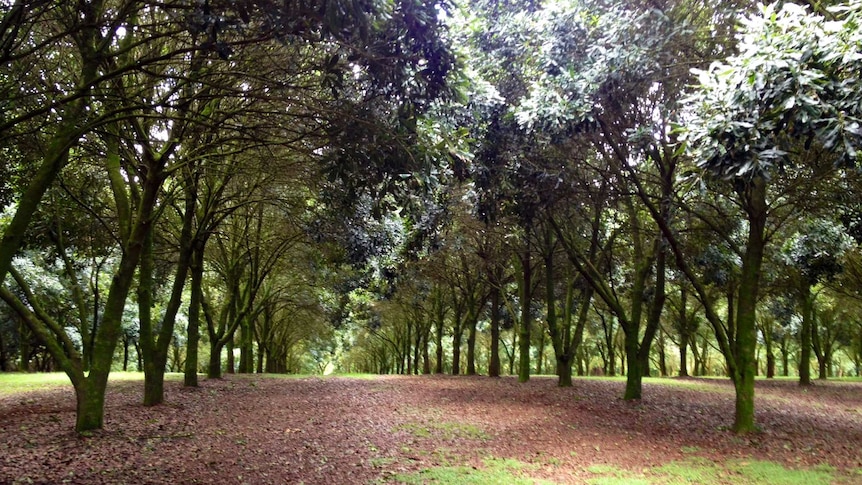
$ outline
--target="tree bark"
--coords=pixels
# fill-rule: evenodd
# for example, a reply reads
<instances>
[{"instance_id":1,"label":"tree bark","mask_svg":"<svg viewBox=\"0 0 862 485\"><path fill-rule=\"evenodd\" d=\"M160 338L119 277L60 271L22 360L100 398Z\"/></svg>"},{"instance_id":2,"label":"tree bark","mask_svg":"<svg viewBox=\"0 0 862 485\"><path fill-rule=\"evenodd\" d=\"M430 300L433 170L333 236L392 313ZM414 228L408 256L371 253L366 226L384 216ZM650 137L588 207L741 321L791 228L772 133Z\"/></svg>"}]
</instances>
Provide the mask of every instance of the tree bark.
<instances>
[{"instance_id":1,"label":"tree bark","mask_svg":"<svg viewBox=\"0 0 862 485\"><path fill-rule=\"evenodd\" d=\"M521 258L521 262L522 276L520 280L521 286L521 319L519 332L519 350L518 379L521 383L529 381L530 377L531 363L530 348L531 350L531 335L532 319L530 314L532 298L532 271L531 252L528 239L525 235L524 248Z\"/></svg>"},{"instance_id":2,"label":"tree bark","mask_svg":"<svg viewBox=\"0 0 862 485\"><path fill-rule=\"evenodd\" d=\"M678 375L681 377L685 377L689 376L687 361L688 355L688 344L691 334L689 327L687 304L687 300L688 292L684 284L680 286L680 305L677 324L679 331L679 339L680 343L679 347L680 367Z\"/></svg>"},{"instance_id":3,"label":"tree bark","mask_svg":"<svg viewBox=\"0 0 862 485\"><path fill-rule=\"evenodd\" d=\"M253 353L253 323L248 315L240 321L240 335L239 339L240 357L239 365L237 371L239 374L253 373L254 369Z\"/></svg>"},{"instance_id":4,"label":"tree bark","mask_svg":"<svg viewBox=\"0 0 862 485\"><path fill-rule=\"evenodd\" d=\"M491 283L491 320L490 324L491 328L490 358L489 363L489 377L499 377L501 372L501 362L499 353L500 337L500 291L497 281Z\"/></svg>"},{"instance_id":5,"label":"tree bark","mask_svg":"<svg viewBox=\"0 0 862 485\"><path fill-rule=\"evenodd\" d=\"M477 316L478 309L470 309L468 312L468 328L467 351L467 366L466 375L472 376L476 374L476 342L477 334L478 314Z\"/></svg>"},{"instance_id":6,"label":"tree bark","mask_svg":"<svg viewBox=\"0 0 862 485\"><path fill-rule=\"evenodd\" d=\"M756 360L755 356L757 343L756 310L759 291L760 273L765 244L765 228L768 209L766 201L766 181L760 176L749 182L745 192L746 203L745 207L748 214L749 228L746 250L743 258L737 305L735 342L731 345L735 362L728 362L728 368L733 378L736 391L736 400L735 419L733 428L736 433L744 434L756 431L754 411L754 384Z\"/></svg>"},{"instance_id":7,"label":"tree bark","mask_svg":"<svg viewBox=\"0 0 862 485\"><path fill-rule=\"evenodd\" d=\"M624 400L632 400L641 399L642 395L642 378L644 374L644 370L642 367L642 362L639 356L639 336L637 332L631 331L624 332L625 337L626 371L626 386L624 396Z\"/></svg>"},{"instance_id":8,"label":"tree bark","mask_svg":"<svg viewBox=\"0 0 862 485\"><path fill-rule=\"evenodd\" d=\"M456 309L454 320L452 344L453 346L452 366L451 373L453 375L460 375L461 348L463 328L463 324L461 311Z\"/></svg>"},{"instance_id":9,"label":"tree bark","mask_svg":"<svg viewBox=\"0 0 862 485\"><path fill-rule=\"evenodd\" d=\"M203 297L202 291L203 269L203 244L199 244L193 251L190 263L191 281L187 336L186 359L184 371L184 387L198 387L198 351L200 336L200 326L201 304Z\"/></svg>"},{"instance_id":10,"label":"tree bark","mask_svg":"<svg viewBox=\"0 0 862 485\"><path fill-rule=\"evenodd\" d=\"M444 319L438 313L438 316L435 320L435 342L436 346L435 353L436 360L434 373L438 374L444 374L443 359L444 359L443 352L443 339Z\"/></svg>"},{"instance_id":11,"label":"tree bark","mask_svg":"<svg viewBox=\"0 0 862 485\"><path fill-rule=\"evenodd\" d=\"M806 282L802 282L800 288L800 301L802 322L800 333L800 360L798 369L800 386L807 386L811 384L810 365L811 358L812 342L813 296L811 293L810 285Z\"/></svg>"},{"instance_id":12,"label":"tree bark","mask_svg":"<svg viewBox=\"0 0 862 485\"><path fill-rule=\"evenodd\" d=\"M146 407L163 403L163 379L167 354L160 355L153 329L152 314L154 287L153 234L149 233L145 239L144 246L140 260L139 279L137 292L141 347L144 366L144 394L143 403Z\"/></svg>"}]
</instances>

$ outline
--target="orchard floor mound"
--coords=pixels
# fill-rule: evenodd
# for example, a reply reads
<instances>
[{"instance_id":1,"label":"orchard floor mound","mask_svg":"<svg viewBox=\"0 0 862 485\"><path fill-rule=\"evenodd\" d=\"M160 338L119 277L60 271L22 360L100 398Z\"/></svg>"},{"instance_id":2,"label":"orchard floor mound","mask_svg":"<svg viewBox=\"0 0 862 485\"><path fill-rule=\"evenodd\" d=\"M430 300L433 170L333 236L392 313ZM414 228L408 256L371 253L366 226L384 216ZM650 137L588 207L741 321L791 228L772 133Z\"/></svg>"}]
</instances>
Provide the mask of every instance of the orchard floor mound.
<instances>
[{"instance_id":1,"label":"orchard floor mound","mask_svg":"<svg viewBox=\"0 0 862 485\"><path fill-rule=\"evenodd\" d=\"M141 406L141 382L112 382L109 387L104 430L82 438L73 432L75 400L70 388L0 395L0 483L158 483L341 484L398 482L398 476L437 466L463 465L479 468L486 458L511 459L530 464L528 477L558 483L584 483L596 467L638 471L692 457L718 463L727 460L771 460L791 469L830 465L849 481L862 476L862 383L829 382L802 389L793 381L757 381L757 421L763 431L743 438L730 432L735 397L729 381L692 379L651 380L645 383L642 401L620 401L625 382L605 379L577 379L573 388L557 389L555 379L540 377L521 385L512 377L386 376L364 379L334 377L290 379L259 375L235 376L219 380L203 380L199 388L187 389L179 382L166 382L166 404L150 408Z\"/></svg>"}]
</instances>

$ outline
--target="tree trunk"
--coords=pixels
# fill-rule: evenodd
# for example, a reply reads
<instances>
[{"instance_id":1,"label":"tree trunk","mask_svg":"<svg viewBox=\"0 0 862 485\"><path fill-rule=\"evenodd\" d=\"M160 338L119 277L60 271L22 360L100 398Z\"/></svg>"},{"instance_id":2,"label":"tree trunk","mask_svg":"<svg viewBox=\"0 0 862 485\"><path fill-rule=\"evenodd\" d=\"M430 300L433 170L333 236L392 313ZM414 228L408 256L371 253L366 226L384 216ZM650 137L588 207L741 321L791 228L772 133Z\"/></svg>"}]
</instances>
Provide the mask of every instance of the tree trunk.
<instances>
[{"instance_id":1,"label":"tree trunk","mask_svg":"<svg viewBox=\"0 0 862 485\"><path fill-rule=\"evenodd\" d=\"M508 371L509 375L513 375L515 372L515 364L516 354L515 350L518 346L518 338L519 332L518 327L517 320L513 323L512 333L512 337L511 348L506 348L507 355Z\"/></svg>"},{"instance_id":2,"label":"tree trunk","mask_svg":"<svg viewBox=\"0 0 862 485\"><path fill-rule=\"evenodd\" d=\"M435 352L436 360L434 373L438 374L444 374L443 359L444 359L443 352L443 340L444 318L438 314L435 323L435 341L436 347Z\"/></svg>"},{"instance_id":3,"label":"tree trunk","mask_svg":"<svg viewBox=\"0 0 862 485\"><path fill-rule=\"evenodd\" d=\"M430 354L430 342L431 326L430 322L426 322L424 329L424 333L422 339L422 374L427 375L431 373Z\"/></svg>"},{"instance_id":4,"label":"tree trunk","mask_svg":"<svg viewBox=\"0 0 862 485\"><path fill-rule=\"evenodd\" d=\"M689 328L687 304L687 290L684 284L680 286L680 306L677 325L679 330L679 339L680 343L679 347L680 367L678 375L681 377L686 377L689 375L687 363L688 344L691 333Z\"/></svg>"},{"instance_id":5,"label":"tree trunk","mask_svg":"<svg viewBox=\"0 0 862 485\"><path fill-rule=\"evenodd\" d=\"M827 380L829 372L828 371L829 365L828 367L828 362L826 358L818 359L818 368L819 372L818 376L818 380Z\"/></svg>"},{"instance_id":6,"label":"tree trunk","mask_svg":"<svg viewBox=\"0 0 862 485\"><path fill-rule=\"evenodd\" d=\"M808 282L803 282L800 288L800 300L802 317L802 321L800 333L800 359L798 371L799 373L799 385L806 386L811 384L810 366L812 345L812 340L813 299Z\"/></svg>"},{"instance_id":7,"label":"tree trunk","mask_svg":"<svg viewBox=\"0 0 862 485\"><path fill-rule=\"evenodd\" d=\"M457 314L453 336L453 353L451 375L460 375L461 346L463 327L462 329L463 324L460 320L461 316Z\"/></svg>"},{"instance_id":8,"label":"tree trunk","mask_svg":"<svg viewBox=\"0 0 862 485\"><path fill-rule=\"evenodd\" d=\"M492 282L491 295L491 320L490 324L491 328L490 359L489 364L489 377L499 377L501 370L501 364L499 352L500 338L500 290L496 282Z\"/></svg>"},{"instance_id":9,"label":"tree trunk","mask_svg":"<svg viewBox=\"0 0 862 485\"><path fill-rule=\"evenodd\" d=\"M572 361L570 355L564 355L556 357L556 372L558 376L558 387L572 387L573 383L572 376Z\"/></svg>"},{"instance_id":10,"label":"tree trunk","mask_svg":"<svg viewBox=\"0 0 862 485\"><path fill-rule=\"evenodd\" d=\"M0 372L5 372L9 371L9 366L7 365L7 361L9 357L3 337L2 332L0 332Z\"/></svg>"},{"instance_id":11,"label":"tree trunk","mask_svg":"<svg viewBox=\"0 0 862 485\"><path fill-rule=\"evenodd\" d=\"M637 332L629 331L625 333L625 344L626 364L627 368L626 375L626 386L624 396L624 400L632 400L641 399L642 395L642 379L644 372L639 354L639 336Z\"/></svg>"},{"instance_id":12,"label":"tree trunk","mask_svg":"<svg viewBox=\"0 0 862 485\"><path fill-rule=\"evenodd\" d=\"M709 358L709 345L706 340L708 339L704 336L701 342L700 357L700 371L699 376L705 376L709 375L709 370L708 366Z\"/></svg>"},{"instance_id":13,"label":"tree trunk","mask_svg":"<svg viewBox=\"0 0 862 485\"><path fill-rule=\"evenodd\" d=\"M153 251L153 236L150 232L145 240L140 262L138 290L138 302L141 348L143 353L144 371L144 393L143 404L147 407L163 403L163 379L166 363L166 355L161 353L154 336L152 318L154 287L153 274L154 270Z\"/></svg>"},{"instance_id":14,"label":"tree trunk","mask_svg":"<svg viewBox=\"0 0 862 485\"><path fill-rule=\"evenodd\" d=\"M521 317L519 339L519 354L518 379L521 383L529 381L530 377L531 358L530 353L531 345L531 334L532 320L530 312L532 299L532 272L531 253L528 240L524 241L525 246L521 260L522 277L520 281L521 285Z\"/></svg>"},{"instance_id":15,"label":"tree trunk","mask_svg":"<svg viewBox=\"0 0 862 485\"><path fill-rule=\"evenodd\" d=\"M253 348L253 328L254 322L252 322L250 317L243 318L240 324L240 361L238 369L238 373L248 374L254 372L254 362L253 357L254 353Z\"/></svg>"},{"instance_id":16,"label":"tree trunk","mask_svg":"<svg viewBox=\"0 0 862 485\"><path fill-rule=\"evenodd\" d=\"M559 374L561 362L558 358L557 369L559 377L558 387L571 387L572 363L576 356L583 352L583 334L587 321L594 290L589 287L584 290L579 307L577 320L572 331L572 321L574 309L574 291L575 279L568 283L563 317L564 321L562 343L566 349L562 356L564 365L563 374Z\"/></svg>"},{"instance_id":17,"label":"tree trunk","mask_svg":"<svg viewBox=\"0 0 862 485\"><path fill-rule=\"evenodd\" d=\"M575 354L574 360L575 359L577 366L577 373L580 378L587 375L586 371L585 364L586 357L583 348L580 348Z\"/></svg>"},{"instance_id":18,"label":"tree trunk","mask_svg":"<svg viewBox=\"0 0 862 485\"><path fill-rule=\"evenodd\" d=\"M191 168L187 165L184 180L186 186L183 222L179 242L179 254L174 276L170 297L161 320L161 325L157 334L153 333L151 317L147 311L146 319L141 318L141 339L144 350L145 382L144 405L161 404L164 400L164 375L167 356L173 336L177 315L182 304L185 286L194 251L192 237L197 199L196 181L190 172ZM139 294L143 291L147 292L143 305L152 305L152 297L154 289L153 280L152 230L151 232L142 257L139 273L143 290L139 289ZM148 373L147 356L153 359ZM147 383L151 378L161 382ZM146 333L142 330L146 322Z\"/></svg>"},{"instance_id":19,"label":"tree trunk","mask_svg":"<svg viewBox=\"0 0 862 485\"><path fill-rule=\"evenodd\" d=\"M668 373L665 348L664 333L660 331L658 341L659 363L659 371L661 377L667 377Z\"/></svg>"},{"instance_id":20,"label":"tree trunk","mask_svg":"<svg viewBox=\"0 0 862 485\"><path fill-rule=\"evenodd\" d=\"M767 215L766 192L766 182L761 176L748 183L745 206L748 213L749 227L748 239L742 263L742 269L738 297L735 342L730 345L735 362L726 358L728 369L733 377L736 393L735 421L733 428L736 433L742 434L756 431L754 416L754 382L756 361L755 356L757 342L756 311L759 289L760 273L765 243L764 235Z\"/></svg>"},{"instance_id":21,"label":"tree trunk","mask_svg":"<svg viewBox=\"0 0 862 485\"><path fill-rule=\"evenodd\" d=\"M227 357L226 355L227 362L226 369L226 373L230 374L234 374L236 371L236 365L234 351L234 341L232 337L226 341L225 347L227 351Z\"/></svg>"},{"instance_id":22,"label":"tree trunk","mask_svg":"<svg viewBox=\"0 0 862 485\"><path fill-rule=\"evenodd\" d=\"M702 368L703 367L701 357L699 351L698 351L696 335L692 335L690 345L694 362L693 376L703 376L704 374Z\"/></svg>"},{"instance_id":23,"label":"tree trunk","mask_svg":"<svg viewBox=\"0 0 862 485\"><path fill-rule=\"evenodd\" d=\"M19 372L29 372L30 368L30 353L31 351L30 346L31 332L27 327L23 319L19 319L19 363L18 361Z\"/></svg>"},{"instance_id":24,"label":"tree trunk","mask_svg":"<svg viewBox=\"0 0 862 485\"><path fill-rule=\"evenodd\" d=\"M104 419L104 403L107 384L107 374L100 378L95 378L91 372L90 376L84 379L75 386L76 400L76 421L75 430L82 433L102 428Z\"/></svg>"},{"instance_id":25,"label":"tree trunk","mask_svg":"<svg viewBox=\"0 0 862 485\"><path fill-rule=\"evenodd\" d=\"M128 369L129 355L129 351L130 341L127 337L123 337L123 362L122 369L125 373Z\"/></svg>"},{"instance_id":26,"label":"tree trunk","mask_svg":"<svg viewBox=\"0 0 862 485\"><path fill-rule=\"evenodd\" d=\"M142 353L140 347L139 340L136 340L134 343L136 351L136 363L137 367L136 367L138 372L143 372L143 366Z\"/></svg>"},{"instance_id":27,"label":"tree trunk","mask_svg":"<svg viewBox=\"0 0 862 485\"><path fill-rule=\"evenodd\" d=\"M203 269L203 244L199 244L193 251L190 267L191 277L190 299L188 312L186 359L184 374L184 386L189 387L198 387L198 351L200 336L200 324L201 304L203 296L202 291Z\"/></svg>"},{"instance_id":28,"label":"tree trunk","mask_svg":"<svg viewBox=\"0 0 862 485\"><path fill-rule=\"evenodd\" d=\"M476 315L477 309L472 309L468 311L468 328L467 351L467 366L466 375L472 376L477 374L475 362L476 358L476 343L477 333L478 315Z\"/></svg>"},{"instance_id":29,"label":"tree trunk","mask_svg":"<svg viewBox=\"0 0 862 485\"><path fill-rule=\"evenodd\" d=\"M539 341L537 347L536 372L537 375L542 375L545 356L545 332L540 330L539 333Z\"/></svg>"},{"instance_id":30,"label":"tree trunk","mask_svg":"<svg viewBox=\"0 0 862 485\"><path fill-rule=\"evenodd\" d=\"M414 371L414 362L412 359L412 351L413 331L415 324L409 321L406 324L407 334L403 341L402 351L403 357L402 362L405 362L402 365L403 374L412 375Z\"/></svg>"},{"instance_id":31,"label":"tree trunk","mask_svg":"<svg viewBox=\"0 0 862 485\"><path fill-rule=\"evenodd\" d=\"M145 369L144 390L144 406L152 406L160 404L164 401L164 380L165 366L156 366L152 365L148 366L145 360L144 369Z\"/></svg>"},{"instance_id":32,"label":"tree trunk","mask_svg":"<svg viewBox=\"0 0 862 485\"><path fill-rule=\"evenodd\" d=\"M681 377L689 377L687 362L688 357L687 352L688 346L685 340L684 339L679 347L680 368L678 374Z\"/></svg>"},{"instance_id":33,"label":"tree trunk","mask_svg":"<svg viewBox=\"0 0 862 485\"><path fill-rule=\"evenodd\" d=\"M221 358L221 352L222 348L217 345L211 345L209 361L207 369L207 378L214 379L218 379L222 377Z\"/></svg>"},{"instance_id":34,"label":"tree trunk","mask_svg":"<svg viewBox=\"0 0 862 485\"><path fill-rule=\"evenodd\" d=\"M264 361L264 353L265 355L264 348L260 345L256 357L256 371L259 375L263 373Z\"/></svg>"}]
</instances>

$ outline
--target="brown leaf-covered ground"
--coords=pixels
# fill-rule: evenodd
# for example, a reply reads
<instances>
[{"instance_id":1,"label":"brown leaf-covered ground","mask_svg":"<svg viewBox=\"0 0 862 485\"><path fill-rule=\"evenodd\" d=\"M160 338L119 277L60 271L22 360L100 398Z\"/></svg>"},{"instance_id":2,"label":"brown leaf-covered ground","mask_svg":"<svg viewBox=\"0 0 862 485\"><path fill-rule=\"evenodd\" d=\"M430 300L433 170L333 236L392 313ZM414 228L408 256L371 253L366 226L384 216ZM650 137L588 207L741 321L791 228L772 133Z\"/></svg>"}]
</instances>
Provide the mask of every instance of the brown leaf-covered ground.
<instances>
[{"instance_id":1,"label":"brown leaf-covered ground","mask_svg":"<svg viewBox=\"0 0 862 485\"><path fill-rule=\"evenodd\" d=\"M741 438L726 430L732 424L734 395L728 381L676 379L645 383L643 400L629 403L619 399L625 384L620 380L581 379L571 388L559 389L552 378L535 378L523 385L510 378L427 376L383 376L372 379L334 378L287 379L262 376L231 376L224 379L203 381L199 389L186 389L178 382L167 382L167 404L150 408L140 406L141 382L111 382L107 403L105 429L86 438L74 434L74 398L70 388L0 396L0 483L285 483L330 484L389 482L399 474L441 465L462 464L480 466L484 457L511 458L535 464L530 476L560 483L581 483L591 476L587 468L602 464L636 471L697 455L707 460L750 459L772 460L792 468L830 464L852 481L862 467L862 383L823 383L801 390L793 380L757 383L757 420L763 432Z\"/></svg>"}]
</instances>

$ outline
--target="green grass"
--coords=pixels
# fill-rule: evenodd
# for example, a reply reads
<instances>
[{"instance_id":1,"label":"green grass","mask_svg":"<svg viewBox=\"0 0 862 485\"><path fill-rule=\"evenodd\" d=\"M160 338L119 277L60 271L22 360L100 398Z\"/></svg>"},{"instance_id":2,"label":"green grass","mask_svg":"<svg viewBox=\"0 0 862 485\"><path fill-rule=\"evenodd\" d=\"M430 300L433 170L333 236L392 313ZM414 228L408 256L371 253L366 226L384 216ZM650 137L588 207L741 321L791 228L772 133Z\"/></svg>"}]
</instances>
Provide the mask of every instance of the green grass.
<instances>
[{"instance_id":1,"label":"green grass","mask_svg":"<svg viewBox=\"0 0 862 485\"><path fill-rule=\"evenodd\" d=\"M71 388L71 382L65 373L56 372L52 373L0 373L0 395L9 395L34 391ZM138 381L143 382L144 376L143 372L112 372L109 377L109 382ZM165 380L182 380L184 375L180 373L166 373Z\"/></svg>"},{"instance_id":2,"label":"green grass","mask_svg":"<svg viewBox=\"0 0 862 485\"><path fill-rule=\"evenodd\" d=\"M276 374L268 373L256 374L232 374L239 377L254 378L258 377L263 378L288 379L321 378L319 379L336 378L344 378L364 380L377 380L380 376L376 374L348 373L336 373L324 375L322 374Z\"/></svg>"},{"instance_id":3,"label":"green grass","mask_svg":"<svg viewBox=\"0 0 862 485\"><path fill-rule=\"evenodd\" d=\"M823 466L807 469L789 469L775 462L754 460L731 460L721 463L715 463L703 458L692 457L681 461L676 461L638 473L628 471L609 465L594 465L585 470L596 476L587 480L590 485L655 484L668 485L679 485L695 483L702 485L718 485L728 483L743 483L753 485L811 485L835 483L840 477L836 476L834 467Z\"/></svg>"},{"instance_id":4,"label":"green grass","mask_svg":"<svg viewBox=\"0 0 862 485\"><path fill-rule=\"evenodd\" d=\"M8 395L31 391L53 389L67 387L71 387L71 383L65 373L2 373L0 376L0 395Z\"/></svg>"},{"instance_id":5,"label":"green grass","mask_svg":"<svg viewBox=\"0 0 862 485\"><path fill-rule=\"evenodd\" d=\"M13 372L9 373L0 373L0 396L34 391L71 388L71 383L66 374L61 372L43 373L22 373ZM380 377L374 374L335 374L328 376L309 374L232 374L239 378L263 378L296 379L313 377L324 378L335 377L370 380L374 380ZM109 382L138 381L143 382L144 376L143 372L129 372L115 371L110 374ZM165 379L169 381L180 381L184 378L182 373L165 373Z\"/></svg>"},{"instance_id":6,"label":"green grass","mask_svg":"<svg viewBox=\"0 0 862 485\"><path fill-rule=\"evenodd\" d=\"M485 440L491 438L482 429L476 426L462 423L452 422L441 422L428 425L423 425L416 423L410 423L397 426L394 431L403 430L418 438L429 438L433 436L438 436L449 440L457 438L461 438Z\"/></svg>"},{"instance_id":7,"label":"green grass","mask_svg":"<svg viewBox=\"0 0 862 485\"><path fill-rule=\"evenodd\" d=\"M346 378L364 380L376 380L380 378L380 375L376 374L352 373L334 373L325 377L331 377Z\"/></svg>"},{"instance_id":8,"label":"green grass","mask_svg":"<svg viewBox=\"0 0 862 485\"><path fill-rule=\"evenodd\" d=\"M255 373L253 374L230 374L231 378L248 379L256 379L260 378L271 379L280 379L287 380L302 379L312 377L324 377L320 375L306 374L281 374L265 373L259 374Z\"/></svg>"},{"instance_id":9,"label":"green grass","mask_svg":"<svg viewBox=\"0 0 862 485\"><path fill-rule=\"evenodd\" d=\"M644 378L643 381L645 384L666 386L691 390L709 393L726 394L733 394L735 389L731 386L717 385L722 380L726 380L723 378L706 378L688 379L662 378L654 378Z\"/></svg>"},{"instance_id":10,"label":"green grass","mask_svg":"<svg viewBox=\"0 0 862 485\"><path fill-rule=\"evenodd\" d=\"M412 473L395 475L392 481L405 484L443 484L488 485L550 485L550 482L533 479L528 476L530 471L536 469L538 466L511 459L488 458L484 460L482 467L464 466L446 466L430 468Z\"/></svg>"}]
</instances>

